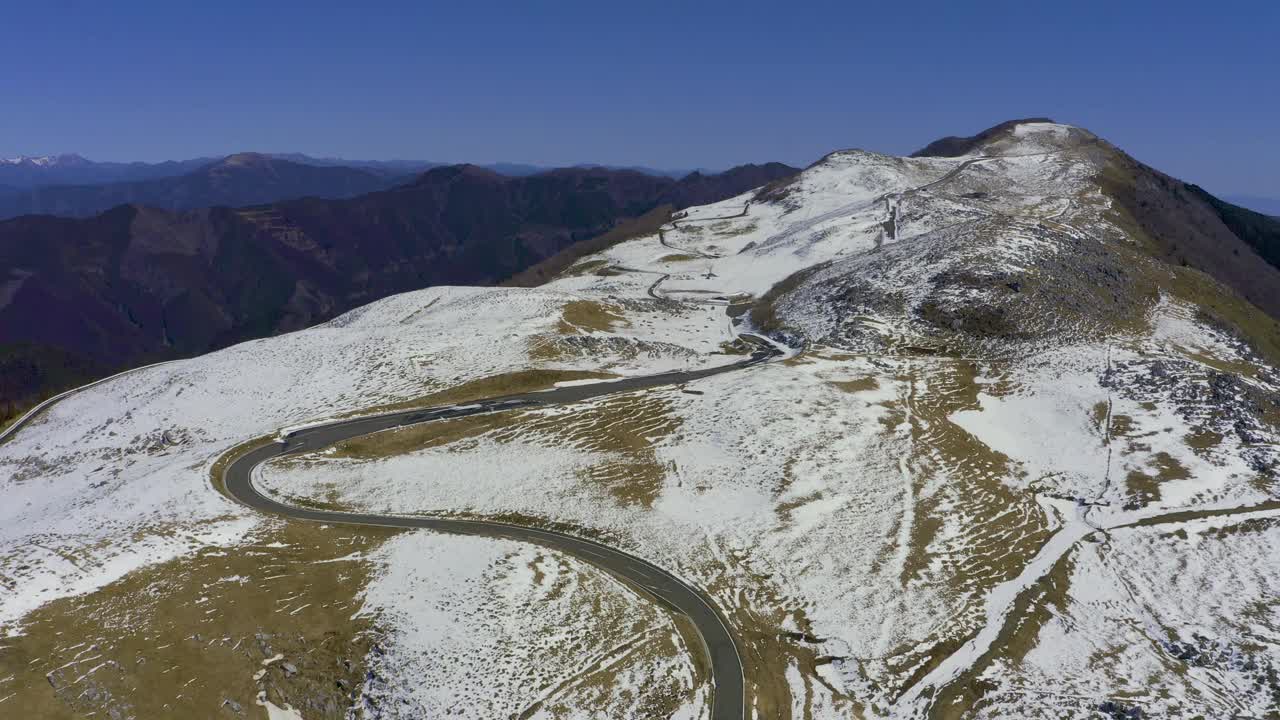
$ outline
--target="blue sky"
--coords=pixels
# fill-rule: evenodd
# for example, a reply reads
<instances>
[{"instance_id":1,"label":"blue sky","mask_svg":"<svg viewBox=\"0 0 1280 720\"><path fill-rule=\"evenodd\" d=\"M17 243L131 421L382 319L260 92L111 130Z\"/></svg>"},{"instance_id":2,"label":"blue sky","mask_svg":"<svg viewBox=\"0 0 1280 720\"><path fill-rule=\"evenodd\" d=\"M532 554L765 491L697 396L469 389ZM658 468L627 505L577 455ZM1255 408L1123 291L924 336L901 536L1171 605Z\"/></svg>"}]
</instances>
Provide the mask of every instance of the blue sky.
<instances>
[{"instance_id":1,"label":"blue sky","mask_svg":"<svg viewBox=\"0 0 1280 720\"><path fill-rule=\"evenodd\" d=\"M1280 2L1022 2L730 3L512 2L252 3L68 2L6 3L0 54L0 155L76 152L101 160L161 160L257 149L350 157L565 164L588 161L678 168L773 160L804 164L835 148L858 147L904 154L944 134L968 134L1013 116L1044 115L1092 129L1151 165L1219 192L1280 196L1280 54L1276 49Z\"/></svg>"}]
</instances>

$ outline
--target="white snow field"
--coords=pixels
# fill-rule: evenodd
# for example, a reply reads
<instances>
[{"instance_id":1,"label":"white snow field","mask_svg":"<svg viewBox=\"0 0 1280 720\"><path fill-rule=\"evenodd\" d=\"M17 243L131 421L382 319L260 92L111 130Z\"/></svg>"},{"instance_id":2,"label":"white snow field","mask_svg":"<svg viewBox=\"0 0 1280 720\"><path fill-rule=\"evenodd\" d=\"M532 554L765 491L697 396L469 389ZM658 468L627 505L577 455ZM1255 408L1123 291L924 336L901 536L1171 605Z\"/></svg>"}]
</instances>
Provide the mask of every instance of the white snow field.
<instances>
[{"instance_id":1,"label":"white snow field","mask_svg":"<svg viewBox=\"0 0 1280 720\"><path fill-rule=\"evenodd\" d=\"M410 399L502 374L537 369L629 375L733 362L735 332L751 329L808 346L802 356L692 383L553 407L402 429L265 466L259 487L289 501L389 513L516 518L604 538L708 591L743 635L752 715L764 718L924 717L959 707L970 717L1084 717L1140 711L1181 717L1268 716L1280 702L1280 616L1274 421L1265 410L1278 391L1274 370L1255 351L1171 292L1112 298L1095 310L1093 258L1137 248L1099 184L1097 138L1071 127L1029 122L961 158L897 158L856 150L833 153L786 184L683 212L660 233L616 244L538 290L435 288L385 299L318 327L127 376L65 400L1 448L0 518L0 627L20 634L24 613L57 596L89 592L141 566L212 544L234 547L257 520L209 486L210 464L230 446L289 426ZM405 533L373 552L361 614L377 618L384 649L367 659L380 678L364 688L367 717L641 717L658 692L677 717L706 717L711 691L696 680L697 655L661 609L582 562L509 542ZM575 631L591 631L612 654L539 653ZM612 687L576 681L605 667ZM747 300L765 297L767 312L736 313ZM620 619L644 616L640 634Z\"/></svg>"},{"instance_id":2,"label":"white snow field","mask_svg":"<svg viewBox=\"0 0 1280 720\"><path fill-rule=\"evenodd\" d=\"M389 541L372 559L381 570L366 590L362 611L396 629L372 664L378 679L365 683L363 706L377 717L641 717L658 711L674 718L697 718L706 701L707 685L696 677L685 641L667 615L621 583L574 558L530 545L508 541L409 533ZM674 706L655 703L656 698L680 698Z\"/></svg>"}]
</instances>

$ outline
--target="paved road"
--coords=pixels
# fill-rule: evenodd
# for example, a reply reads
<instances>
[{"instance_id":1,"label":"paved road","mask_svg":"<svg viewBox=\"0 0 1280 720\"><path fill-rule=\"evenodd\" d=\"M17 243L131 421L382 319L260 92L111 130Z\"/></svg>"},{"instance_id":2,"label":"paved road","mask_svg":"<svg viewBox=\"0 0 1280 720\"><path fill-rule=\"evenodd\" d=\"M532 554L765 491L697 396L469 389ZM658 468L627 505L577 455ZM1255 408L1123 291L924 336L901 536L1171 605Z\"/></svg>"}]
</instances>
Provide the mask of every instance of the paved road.
<instances>
[{"instance_id":1,"label":"paved road","mask_svg":"<svg viewBox=\"0 0 1280 720\"><path fill-rule=\"evenodd\" d=\"M679 222L706 222L739 218L747 215L751 206L751 201L747 201L741 212L733 215L702 218L680 218L669 221L673 229L679 229ZM670 249L686 253L692 253L697 256L706 259L718 259L724 256L704 252L700 250L675 246L666 241L664 228L659 227L658 234L660 244Z\"/></svg>"},{"instance_id":2,"label":"paved road","mask_svg":"<svg viewBox=\"0 0 1280 720\"><path fill-rule=\"evenodd\" d=\"M275 457L316 450L337 442L386 429L439 420L526 407L576 403L616 393L683 383L731 371L743 370L781 356L781 351L758 337L743 335L759 348L747 359L723 366L686 372L680 371L487 399L468 404L402 411L369 417L337 421L291 432L286 439L251 450L230 463L223 476L225 490L232 498L254 509L287 517L325 523L425 529L458 534L506 538L537 543L570 554L626 580L653 596L664 606L687 617L697 629L709 658L714 689L711 718L715 720L741 720L745 719L744 674L737 639L711 598L654 564L602 544L556 532L496 522L321 511L287 505L263 495L253 486L252 475L256 466Z\"/></svg>"}]
</instances>

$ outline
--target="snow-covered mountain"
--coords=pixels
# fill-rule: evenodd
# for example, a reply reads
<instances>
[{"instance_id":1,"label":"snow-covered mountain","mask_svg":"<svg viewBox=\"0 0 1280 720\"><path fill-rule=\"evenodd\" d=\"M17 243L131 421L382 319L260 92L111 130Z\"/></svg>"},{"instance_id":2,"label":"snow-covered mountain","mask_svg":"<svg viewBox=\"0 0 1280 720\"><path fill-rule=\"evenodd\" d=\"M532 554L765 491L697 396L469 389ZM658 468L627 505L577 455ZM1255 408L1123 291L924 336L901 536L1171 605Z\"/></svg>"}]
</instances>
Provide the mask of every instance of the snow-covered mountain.
<instances>
[{"instance_id":1,"label":"snow-covered mountain","mask_svg":"<svg viewBox=\"0 0 1280 720\"><path fill-rule=\"evenodd\" d=\"M726 364L741 356L748 329L791 348L787 359L676 386L396 429L276 461L259 470L259 489L306 507L496 519L593 537L657 564L710 594L739 638L754 718L1268 717L1280 702L1280 487L1275 474L1280 437L1280 339L1274 319L1276 272L1190 187L1143 166L1085 129L1023 120L904 159L860 150L836 151L792 179L684 212L658 232L627 239L586 257L540 288L435 288L388 297L313 328L131 373L63 399L0 447L0 579L0 626L10 634L0 655L0 706L146 717L175 712L295 712L302 717L707 717L714 693L696 634L649 595L578 558L508 540L321 526L262 517L221 496L210 481L235 445L314 420L415 404L455 403L538 388Z\"/></svg>"},{"instance_id":2,"label":"snow-covered mountain","mask_svg":"<svg viewBox=\"0 0 1280 720\"><path fill-rule=\"evenodd\" d=\"M15 166L27 166L45 168L55 167L84 166L88 161L76 154L62 154L30 157L25 155L11 158L0 158L0 164Z\"/></svg>"}]
</instances>

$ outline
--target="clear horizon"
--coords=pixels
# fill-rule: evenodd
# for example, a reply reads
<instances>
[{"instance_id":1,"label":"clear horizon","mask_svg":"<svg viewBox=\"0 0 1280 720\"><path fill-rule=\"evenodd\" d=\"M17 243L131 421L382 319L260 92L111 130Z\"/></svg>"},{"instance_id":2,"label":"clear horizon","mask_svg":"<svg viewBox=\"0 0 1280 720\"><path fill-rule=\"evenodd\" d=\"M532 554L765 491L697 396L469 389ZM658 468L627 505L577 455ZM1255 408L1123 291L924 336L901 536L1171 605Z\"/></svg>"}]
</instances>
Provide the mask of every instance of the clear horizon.
<instances>
[{"instance_id":1,"label":"clear horizon","mask_svg":"<svg viewBox=\"0 0 1280 720\"><path fill-rule=\"evenodd\" d=\"M265 10L244 2L181 8L126 2L108 6L56 2L10 9L11 28L0 57L14 71L0 77L7 112L0 114L0 157L73 153L98 161L165 161L255 151L362 160L410 160L562 166L585 163L677 169L778 161L802 167L834 149L853 147L904 155L943 135L968 135L1010 118L1041 115L1089 129L1160 170L1223 194L1280 197L1279 99L1262 91L1275 79L1270 34L1280 10L1254 3L1201 5L1079 3L1047 25L1039 11L1009 2L973 6L796 8L780 14L775 6L737 3L636 9L569 2L547 9L486 3L457 7L391 2L376 12L335 5L279 4Z\"/></svg>"}]
</instances>

